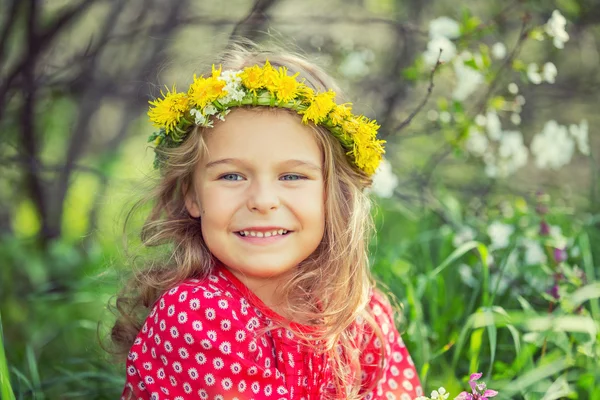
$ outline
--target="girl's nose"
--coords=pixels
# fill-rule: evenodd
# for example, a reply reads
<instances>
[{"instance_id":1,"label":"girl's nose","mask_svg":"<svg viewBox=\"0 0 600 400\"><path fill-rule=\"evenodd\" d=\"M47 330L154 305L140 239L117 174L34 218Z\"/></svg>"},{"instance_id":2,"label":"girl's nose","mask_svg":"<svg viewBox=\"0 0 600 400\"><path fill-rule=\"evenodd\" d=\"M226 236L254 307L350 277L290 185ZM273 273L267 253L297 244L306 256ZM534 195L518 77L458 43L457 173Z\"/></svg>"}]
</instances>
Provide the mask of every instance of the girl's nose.
<instances>
[{"instance_id":1,"label":"girl's nose","mask_svg":"<svg viewBox=\"0 0 600 400\"><path fill-rule=\"evenodd\" d=\"M255 181L252 184L249 190L247 202L248 208L252 211L257 211L261 213L265 213L278 208L280 204L280 200L276 189L273 184Z\"/></svg>"}]
</instances>

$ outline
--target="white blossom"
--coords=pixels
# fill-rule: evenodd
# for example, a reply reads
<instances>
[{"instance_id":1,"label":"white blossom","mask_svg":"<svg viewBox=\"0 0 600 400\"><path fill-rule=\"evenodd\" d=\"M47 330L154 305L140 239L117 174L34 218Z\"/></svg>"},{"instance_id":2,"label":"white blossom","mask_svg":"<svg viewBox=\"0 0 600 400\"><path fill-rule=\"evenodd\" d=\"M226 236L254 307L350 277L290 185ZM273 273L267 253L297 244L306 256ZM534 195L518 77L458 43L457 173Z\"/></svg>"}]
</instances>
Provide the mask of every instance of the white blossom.
<instances>
[{"instance_id":1,"label":"white blossom","mask_svg":"<svg viewBox=\"0 0 600 400\"><path fill-rule=\"evenodd\" d=\"M513 113L510 118L511 122L515 125L520 125L521 123L521 116L517 113Z\"/></svg>"},{"instance_id":2,"label":"white blossom","mask_svg":"<svg viewBox=\"0 0 600 400\"><path fill-rule=\"evenodd\" d=\"M449 112L445 111L444 111L440 113L439 118L443 123L448 123L451 121L452 117L452 116Z\"/></svg>"},{"instance_id":3,"label":"white blossom","mask_svg":"<svg viewBox=\"0 0 600 400\"><path fill-rule=\"evenodd\" d=\"M487 232L491 240L491 249L500 249L505 248L509 245L510 237L514 231L514 226L506 224L499 221L495 221L488 227Z\"/></svg>"},{"instance_id":4,"label":"white blossom","mask_svg":"<svg viewBox=\"0 0 600 400\"><path fill-rule=\"evenodd\" d=\"M449 393L447 393L444 387L441 387L437 390L432 391L431 395L431 399L436 400L445 400L449 397Z\"/></svg>"},{"instance_id":5,"label":"white blossom","mask_svg":"<svg viewBox=\"0 0 600 400\"><path fill-rule=\"evenodd\" d=\"M508 85L508 90L510 93L514 95L518 94L519 90L518 86L516 83L512 82Z\"/></svg>"},{"instance_id":6,"label":"white blossom","mask_svg":"<svg viewBox=\"0 0 600 400\"><path fill-rule=\"evenodd\" d=\"M522 106L526 104L526 100L524 96L523 95L519 95L515 97L515 101L518 105Z\"/></svg>"},{"instance_id":7,"label":"white blossom","mask_svg":"<svg viewBox=\"0 0 600 400\"><path fill-rule=\"evenodd\" d=\"M456 232L453 238L453 245L454 247L458 247L467 242L474 240L476 236L475 230L473 228L467 226L461 227L460 230Z\"/></svg>"},{"instance_id":8,"label":"white blossom","mask_svg":"<svg viewBox=\"0 0 600 400\"><path fill-rule=\"evenodd\" d=\"M196 125L205 126L207 119L200 111L194 108L193 107L190 111L190 114L195 117L195 123Z\"/></svg>"},{"instance_id":9,"label":"white blossom","mask_svg":"<svg viewBox=\"0 0 600 400\"><path fill-rule=\"evenodd\" d=\"M541 74L539 72L539 68L537 64L535 63L530 63L527 68L527 76L530 81L534 84L538 85L538 84L542 83L543 79Z\"/></svg>"},{"instance_id":10,"label":"white blossom","mask_svg":"<svg viewBox=\"0 0 600 400\"><path fill-rule=\"evenodd\" d=\"M483 84L484 78L482 74L473 68L465 65L463 61L459 59L454 64L454 68L457 80L457 84L452 94L453 99L460 101L464 101Z\"/></svg>"},{"instance_id":11,"label":"white blossom","mask_svg":"<svg viewBox=\"0 0 600 400\"><path fill-rule=\"evenodd\" d=\"M218 111L216 107L212 104L208 104L208 105L204 107L203 112L204 115L215 115Z\"/></svg>"},{"instance_id":12,"label":"white blossom","mask_svg":"<svg viewBox=\"0 0 600 400\"><path fill-rule=\"evenodd\" d=\"M545 30L548 35L553 38L553 43L556 48L563 49L564 47L564 43L569 40L569 34L565 31L566 22L567 22L564 16L560 12L559 10L554 10L551 17L547 22L544 27Z\"/></svg>"},{"instance_id":13,"label":"white blossom","mask_svg":"<svg viewBox=\"0 0 600 400\"><path fill-rule=\"evenodd\" d=\"M473 276L472 267L468 265L463 263L458 268L458 272L461 279L465 284L471 287L475 287L478 282L476 278Z\"/></svg>"},{"instance_id":14,"label":"white blossom","mask_svg":"<svg viewBox=\"0 0 600 400\"><path fill-rule=\"evenodd\" d=\"M521 132L517 131L503 131L502 137L498 151L500 157L500 161L497 165L498 169L498 175L502 177L506 177L512 174L527 164L528 156L528 150L523 141L523 136Z\"/></svg>"},{"instance_id":15,"label":"white blossom","mask_svg":"<svg viewBox=\"0 0 600 400\"><path fill-rule=\"evenodd\" d=\"M502 133L502 128L500 120L495 110L489 110L486 115L486 129L489 136L492 140L497 141L501 139Z\"/></svg>"},{"instance_id":16,"label":"white blossom","mask_svg":"<svg viewBox=\"0 0 600 400\"><path fill-rule=\"evenodd\" d=\"M469 129L467 138L465 144L466 149L472 154L478 156L482 156L488 148L488 141L487 136L480 131L477 127L471 126Z\"/></svg>"},{"instance_id":17,"label":"white blossom","mask_svg":"<svg viewBox=\"0 0 600 400\"><path fill-rule=\"evenodd\" d=\"M226 71L222 71L220 75L217 79L223 81L228 85L234 85L237 83L241 83L241 79L242 81L240 74L243 72L240 70L236 71L228 70L224 70Z\"/></svg>"},{"instance_id":18,"label":"white blossom","mask_svg":"<svg viewBox=\"0 0 600 400\"><path fill-rule=\"evenodd\" d=\"M488 177L493 178L497 178L498 176L498 170L495 163L492 159L491 157L484 157L485 167L485 172Z\"/></svg>"},{"instance_id":19,"label":"white blossom","mask_svg":"<svg viewBox=\"0 0 600 400\"><path fill-rule=\"evenodd\" d=\"M430 21L429 26L429 35L431 39L439 37L443 37L449 39L454 39L460 37L460 27L459 23L451 18L444 16L436 18Z\"/></svg>"},{"instance_id":20,"label":"white blossom","mask_svg":"<svg viewBox=\"0 0 600 400\"><path fill-rule=\"evenodd\" d=\"M241 101L245 94L242 88L241 83L241 70L236 71L224 70L221 74L217 79L225 82L226 84L223 90L227 92L227 94L218 100L222 103L226 104L233 101ZM213 113L208 115L213 115L217 112ZM206 114L206 107L205 112Z\"/></svg>"},{"instance_id":21,"label":"white blossom","mask_svg":"<svg viewBox=\"0 0 600 400\"><path fill-rule=\"evenodd\" d=\"M501 42L497 42L492 46L491 51L493 57L497 59L503 59L505 58L507 53L507 49L505 45Z\"/></svg>"},{"instance_id":22,"label":"white blossom","mask_svg":"<svg viewBox=\"0 0 600 400\"><path fill-rule=\"evenodd\" d=\"M435 121L439 118L439 114L436 110L432 109L430 110L429 110L427 114L427 118L431 121Z\"/></svg>"},{"instance_id":23,"label":"white blossom","mask_svg":"<svg viewBox=\"0 0 600 400\"><path fill-rule=\"evenodd\" d=\"M585 155L590 155L590 149L588 139L588 123L586 119L583 119L579 125L574 124L570 125L569 130L570 134L574 137L577 143L577 146L580 152Z\"/></svg>"},{"instance_id":24,"label":"white blossom","mask_svg":"<svg viewBox=\"0 0 600 400\"><path fill-rule=\"evenodd\" d=\"M526 239L522 242L525 249L524 258L525 264L530 265L544 264L547 260L547 256L539 242L531 239Z\"/></svg>"},{"instance_id":25,"label":"white blossom","mask_svg":"<svg viewBox=\"0 0 600 400\"><path fill-rule=\"evenodd\" d=\"M475 118L475 122L477 125L482 127L486 125L487 120L485 116L481 114L478 114Z\"/></svg>"},{"instance_id":26,"label":"white blossom","mask_svg":"<svg viewBox=\"0 0 600 400\"><path fill-rule=\"evenodd\" d=\"M568 240L562 233L562 229L558 226L551 225L549 231L549 235L552 239L554 242L554 247L561 248L565 248L568 242Z\"/></svg>"},{"instance_id":27,"label":"white blossom","mask_svg":"<svg viewBox=\"0 0 600 400\"><path fill-rule=\"evenodd\" d=\"M424 61L427 65L431 66L435 65L439 57L440 62L447 62L453 59L456 55L456 47L454 43L447 38L442 36L437 36L439 37L432 38L427 45L427 49L424 53L423 57ZM440 50L442 51L440 56Z\"/></svg>"},{"instance_id":28,"label":"white blossom","mask_svg":"<svg viewBox=\"0 0 600 400\"><path fill-rule=\"evenodd\" d=\"M552 62L548 62L544 64L542 72L543 78L545 81L552 84L555 83L555 79L558 71L557 70L556 66Z\"/></svg>"},{"instance_id":29,"label":"white blossom","mask_svg":"<svg viewBox=\"0 0 600 400\"><path fill-rule=\"evenodd\" d=\"M352 51L346 56L340 65L338 69L344 76L352 78L362 77L368 74L369 70L368 62L369 56L368 51Z\"/></svg>"},{"instance_id":30,"label":"white blossom","mask_svg":"<svg viewBox=\"0 0 600 400\"><path fill-rule=\"evenodd\" d=\"M380 164L373 177L373 182L372 186L370 190L378 196L384 198L389 198L393 196L394 190L398 184L398 177L393 174L391 164L385 159L383 159Z\"/></svg>"},{"instance_id":31,"label":"white blossom","mask_svg":"<svg viewBox=\"0 0 600 400\"><path fill-rule=\"evenodd\" d=\"M540 168L548 168L557 169L569 163L573 155L575 144L573 138L569 135L566 127L558 124L555 120L550 120L545 125L542 131L534 136L531 145L531 150L536 159L536 165Z\"/></svg>"}]
</instances>

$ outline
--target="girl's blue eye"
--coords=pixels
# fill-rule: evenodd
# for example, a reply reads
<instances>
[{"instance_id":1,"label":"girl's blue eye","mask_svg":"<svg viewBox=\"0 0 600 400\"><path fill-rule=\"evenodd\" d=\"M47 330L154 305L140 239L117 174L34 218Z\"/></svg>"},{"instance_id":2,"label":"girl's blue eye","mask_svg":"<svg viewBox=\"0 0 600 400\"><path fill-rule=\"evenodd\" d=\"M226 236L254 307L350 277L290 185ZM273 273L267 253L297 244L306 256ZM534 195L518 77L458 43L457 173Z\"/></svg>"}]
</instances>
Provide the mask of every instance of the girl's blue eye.
<instances>
[{"instance_id":1,"label":"girl's blue eye","mask_svg":"<svg viewBox=\"0 0 600 400\"><path fill-rule=\"evenodd\" d=\"M293 181L298 180L305 179L305 177L300 175L294 174L289 174L282 176L281 180Z\"/></svg>"},{"instance_id":2,"label":"girl's blue eye","mask_svg":"<svg viewBox=\"0 0 600 400\"><path fill-rule=\"evenodd\" d=\"M243 179L241 175L234 173L229 173L221 176L219 179L231 181L236 181L241 180Z\"/></svg>"}]
</instances>

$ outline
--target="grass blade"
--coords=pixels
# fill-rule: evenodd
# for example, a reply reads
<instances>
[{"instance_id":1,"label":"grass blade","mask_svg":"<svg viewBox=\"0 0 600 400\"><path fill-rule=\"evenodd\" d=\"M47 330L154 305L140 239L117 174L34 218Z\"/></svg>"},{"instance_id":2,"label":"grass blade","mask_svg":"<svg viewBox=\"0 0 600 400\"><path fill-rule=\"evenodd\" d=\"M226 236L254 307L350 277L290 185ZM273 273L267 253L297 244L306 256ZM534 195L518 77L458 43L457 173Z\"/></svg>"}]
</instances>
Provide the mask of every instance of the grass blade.
<instances>
[{"instance_id":1,"label":"grass blade","mask_svg":"<svg viewBox=\"0 0 600 400\"><path fill-rule=\"evenodd\" d=\"M10 375L7 361L4 349L4 342L2 324L1 313L0 315L0 393L2 399L11 400L15 400L14 392L13 392L10 381Z\"/></svg>"}]
</instances>

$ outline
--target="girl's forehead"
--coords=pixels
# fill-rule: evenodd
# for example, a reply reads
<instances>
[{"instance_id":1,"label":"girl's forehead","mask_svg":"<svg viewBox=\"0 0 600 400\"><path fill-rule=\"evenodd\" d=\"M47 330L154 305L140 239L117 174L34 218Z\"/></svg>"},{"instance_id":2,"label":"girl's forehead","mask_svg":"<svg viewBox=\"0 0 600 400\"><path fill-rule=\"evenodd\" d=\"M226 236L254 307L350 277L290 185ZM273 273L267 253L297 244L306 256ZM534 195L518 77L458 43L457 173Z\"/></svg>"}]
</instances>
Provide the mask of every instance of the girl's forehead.
<instances>
[{"instance_id":1,"label":"girl's forehead","mask_svg":"<svg viewBox=\"0 0 600 400\"><path fill-rule=\"evenodd\" d=\"M206 136L209 158L221 157L225 154L241 156L245 154L262 154L270 158L283 156L289 153L298 154L320 156L321 152L313 128L302 123L301 117L286 112L269 110L268 112L241 109L233 111L226 116L224 121L220 122L208 131Z\"/></svg>"}]
</instances>

